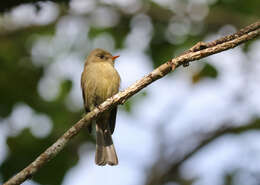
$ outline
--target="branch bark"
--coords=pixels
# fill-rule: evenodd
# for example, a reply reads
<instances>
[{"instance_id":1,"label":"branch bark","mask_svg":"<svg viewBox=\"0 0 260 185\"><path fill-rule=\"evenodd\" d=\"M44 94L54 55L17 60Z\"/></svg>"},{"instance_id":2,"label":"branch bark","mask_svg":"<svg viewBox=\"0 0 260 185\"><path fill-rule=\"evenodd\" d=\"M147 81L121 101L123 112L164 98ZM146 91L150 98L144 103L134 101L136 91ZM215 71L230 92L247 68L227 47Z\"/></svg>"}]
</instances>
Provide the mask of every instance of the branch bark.
<instances>
[{"instance_id":1,"label":"branch bark","mask_svg":"<svg viewBox=\"0 0 260 185\"><path fill-rule=\"evenodd\" d=\"M114 106L122 104L129 98L153 82L163 77L170 72L175 70L178 66L182 65L186 65L190 62L201 59L206 57L235 47L243 43L253 39L260 35L260 21L259 21L242 29L236 33L219 39L208 43L200 42L194 46L186 52L179 56L163 64L141 79L126 89L118 93L104 102L86 115L67 131L52 145L41 154L30 164L25 168L13 177L3 184L6 185L15 185L20 184L37 172L42 166L57 155L67 144L74 136L78 134L83 127L85 127L91 123L91 121L97 117L106 110L110 109Z\"/></svg>"}]
</instances>

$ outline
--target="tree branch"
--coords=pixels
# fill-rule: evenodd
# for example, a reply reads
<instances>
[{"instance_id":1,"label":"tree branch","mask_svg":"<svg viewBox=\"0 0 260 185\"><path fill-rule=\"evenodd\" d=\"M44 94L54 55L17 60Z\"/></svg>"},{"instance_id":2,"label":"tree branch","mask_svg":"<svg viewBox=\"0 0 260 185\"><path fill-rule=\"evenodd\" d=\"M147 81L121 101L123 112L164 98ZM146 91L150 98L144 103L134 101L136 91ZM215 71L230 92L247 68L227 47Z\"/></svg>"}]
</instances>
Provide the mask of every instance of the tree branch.
<instances>
[{"instance_id":1,"label":"tree branch","mask_svg":"<svg viewBox=\"0 0 260 185\"><path fill-rule=\"evenodd\" d=\"M53 158L63 149L73 136L77 135L83 127L85 127L91 123L91 121L97 117L106 110L110 109L114 106L122 104L129 98L153 82L161 78L170 72L175 70L178 66L187 64L192 61L198 60L206 57L235 47L245 42L253 39L260 35L260 21L259 21L244 28L238 32L232 35L207 43L200 42L194 46L189 50L183 54L163 64L141 79L123 91L118 93L104 102L86 115L67 131L52 145L40 155L30 164L25 168L13 177L7 181L4 185L15 185L20 184L37 172L43 165Z\"/></svg>"},{"instance_id":2,"label":"tree branch","mask_svg":"<svg viewBox=\"0 0 260 185\"><path fill-rule=\"evenodd\" d=\"M164 184L170 181L173 181L177 179L179 175L178 172L179 169L182 164L193 156L201 149L209 144L217 138L218 138L226 134L238 134L242 133L246 131L258 129L260 128L259 122L260 120L258 119L249 124L240 126L238 127L228 127L224 126L216 130L209 133L203 134L198 134L203 136L204 137L201 141L196 147L192 149L181 157L181 158L171 164L168 164L168 168L164 171L160 173L154 169L153 169L151 173L147 179L145 184L147 185L151 185ZM154 164L155 168L160 165L161 161L159 161ZM155 175L154 173L155 170Z\"/></svg>"}]
</instances>

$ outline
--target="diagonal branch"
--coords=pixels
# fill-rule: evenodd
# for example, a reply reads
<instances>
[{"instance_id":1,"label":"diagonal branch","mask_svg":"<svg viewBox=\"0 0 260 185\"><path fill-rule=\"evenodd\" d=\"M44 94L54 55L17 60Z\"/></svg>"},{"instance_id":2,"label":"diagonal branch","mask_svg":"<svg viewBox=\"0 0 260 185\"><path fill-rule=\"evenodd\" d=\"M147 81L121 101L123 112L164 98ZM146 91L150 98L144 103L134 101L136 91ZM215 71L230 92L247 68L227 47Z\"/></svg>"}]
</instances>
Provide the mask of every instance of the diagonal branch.
<instances>
[{"instance_id":1,"label":"diagonal branch","mask_svg":"<svg viewBox=\"0 0 260 185\"><path fill-rule=\"evenodd\" d=\"M110 109L114 106L122 104L129 98L153 82L163 77L170 72L175 70L178 66L187 64L192 61L198 60L206 57L235 47L243 43L253 39L260 35L260 21L257 22L246 27L234 34L226 37L221 38L212 42L206 43L200 42L194 46L189 50L183 54L163 64L141 79L123 91L120 92L108 99L92 111L86 115L67 131L52 145L41 154L30 164L25 168L13 177L7 181L4 185L15 185L20 184L37 172L42 166L57 155L67 144L71 140L73 136L77 135L83 127L85 127L91 123L91 121L97 117L106 110Z\"/></svg>"}]
</instances>

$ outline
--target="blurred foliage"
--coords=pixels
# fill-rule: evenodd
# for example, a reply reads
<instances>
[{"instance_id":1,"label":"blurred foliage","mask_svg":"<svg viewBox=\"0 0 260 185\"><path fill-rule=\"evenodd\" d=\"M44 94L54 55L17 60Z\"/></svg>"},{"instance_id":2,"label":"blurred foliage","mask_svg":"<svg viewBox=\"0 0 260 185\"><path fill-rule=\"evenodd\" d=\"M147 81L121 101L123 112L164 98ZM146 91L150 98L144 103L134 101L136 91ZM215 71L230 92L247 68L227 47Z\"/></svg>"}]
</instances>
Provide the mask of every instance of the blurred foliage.
<instances>
[{"instance_id":1,"label":"blurred foliage","mask_svg":"<svg viewBox=\"0 0 260 185\"><path fill-rule=\"evenodd\" d=\"M129 99L124 103L123 107L126 112L131 113L132 111L132 107L133 107L132 105L139 101L141 101L141 99L143 99L146 95L147 97L147 93L145 90L137 94L133 97Z\"/></svg>"},{"instance_id":2,"label":"blurred foliage","mask_svg":"<svg viewBox=\"0 0 260 185\"><path fill-rule=\"evenodd\" d=\"M2 12L10 10L10 9L15 7L19 5L21 5L27 3L33 3L40 2L49 1L47 0L43 0L39 1L35 0L21 0L19 1L15 0L11 0L9 1L1 1L0 4L0 12ZM54 2L67 4L68 2L68 0L51 0Z\"/></svg>"},{"instance_id":3,"label":"blurred foliage","mask_svg":"<svg viewBox=\"0 0 260 185\"><path fill-rule=\"evenodd\" d=\"M51 132L48 137L40 138L33 136L29 129L22 130L18 135L10 136L7 141L9 152L7 157L0 166L1 175L5 181L27 165L37 156L49 146L60 136L74 123L82 117L83 110L73 112L67 108L65 100L73 85L70 80L63 81L60 88L59 95L54 101L45 101L38 93L38 84L44 73L43 67L34 65L32 61L30 52L33 42L34 35L40 36L53 35L55 31L57 21L46 25L31 25L13 30L6 31L0 33L0 83L1 87L0 94L0 116L2 119L7 118L11 113L15 105L22 102L28 105L37 113L43 113L49 116L53 123L53 127ZM230 0L218 1L209 8L209 14L204 20L202 32L196 35L188 34L184 42L179 45L171 43L164 35L166 28L172 17L176 13L151 1L143 1L144 4L139 13L145 12L151 19L154 29L151 41L149 47L146 51L151 57L153 62L153 66L156 67L168 60L181 51L188 48L197 42L203 39L206 35L214 32L222 26L227 24L231 24L238 28L245 26L257 20L260 14L259 9L259 0L253 0L249 1L241 0L234 1ZM80 145L86 141L93 142L93 137L82 132L70 142L70 143L56 158L41 169L32 179L42 184L57 185L61 183L66 172L78 162L78 156L77 152ZM117 11L120 15L120 20L117 25L109 28L100 28L92 26L89 31L88 38L93 39L102 33L107 33L111 34L115 41L115 48L124 48L124 42L131 29L131 20L133 16L122 11ZM204 66L199 72L193 75L193 82L195 83L204 78L216 78L218 74L217 70L209 64L203 64ZM17 1L1 1L0 6L0 11L9 10L11 8L26 2L37 2L29 0ZM131 112L131 105L141 98L147 96L145 92L128 101L124 106L125 111ZM61 7L69 9L67 1L58 0L53 2L62 2ZM233 178L227 176L227 185ZM69 14L68 11L63 11L62 14Z\"/></svg>"},{"instance_id":4,"label":"blurred foliage","mask_svg":"<svg viewBox=\"0 0 260 185\"><path fill-rule=\"evenodd\" d=\"M130 22L130 17L122 17L120 20L119 24L116 26L116 30L114 27L110 28L103 28L91 27L89 34L88 33L89 38L93 39L94 38L103 33L108 33L112 35L115 42L115 47L118 48L123 48L123 44L124 40L129 32L130 30L129 26Z\"/></svg>"},{"instance_id":5,"label":"blurred foliage","mask_svg":"<svg viewBox=\"0 0 260 185\"><path fill-rule=\"evenodd\" d=\"M194 74L192 79L193 83L197 83L198 82L202 79L207 77L210 78L216 78L218 74L217 70L211 65L207 63L205 63L205 65L203 67L198 73Z\"/></svg>"}]
</instances>

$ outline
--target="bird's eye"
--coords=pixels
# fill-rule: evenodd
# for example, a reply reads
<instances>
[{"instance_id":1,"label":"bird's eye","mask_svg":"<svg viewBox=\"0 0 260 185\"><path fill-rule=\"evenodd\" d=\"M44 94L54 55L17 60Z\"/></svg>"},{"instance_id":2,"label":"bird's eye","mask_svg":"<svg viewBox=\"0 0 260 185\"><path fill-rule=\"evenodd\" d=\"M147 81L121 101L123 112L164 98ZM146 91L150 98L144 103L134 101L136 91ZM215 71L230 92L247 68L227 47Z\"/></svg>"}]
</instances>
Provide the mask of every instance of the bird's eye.
<instances>
[{"instance_id":1,"label":"bird's eye","mask_svg":"<svg viewBox=\"0 0 260 185\"><path fill-rule=\"evenodd\" d=\"M103 55L98 56L102 59L104 59L105 56Z\"/></svg>"}]
</instances>

